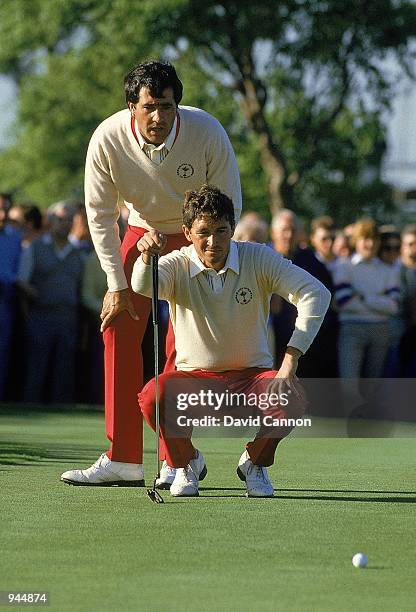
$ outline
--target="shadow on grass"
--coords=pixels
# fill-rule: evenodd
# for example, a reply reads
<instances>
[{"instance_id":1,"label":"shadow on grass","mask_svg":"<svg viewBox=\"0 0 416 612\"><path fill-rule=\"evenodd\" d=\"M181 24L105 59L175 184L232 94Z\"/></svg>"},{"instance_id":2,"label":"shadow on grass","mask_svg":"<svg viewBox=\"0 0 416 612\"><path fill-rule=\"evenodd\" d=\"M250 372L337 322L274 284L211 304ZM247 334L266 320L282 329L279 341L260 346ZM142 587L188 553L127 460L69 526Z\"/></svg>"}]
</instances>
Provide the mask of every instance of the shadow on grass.
<instances>
[{"instance_id":1,"label":"shadow on grass","mask_svg":"<svg viewBox=\"0 0 416 612\"><path fill-rule=\"evenodd\" d=\"M82 414L83 417L100 418L103 411L102 406L72 405L67 404L55 405L25 404L21 403L10 404L0 403L0 416L18 418L15 427L15 432L7 438L0 439L0 466L42 466L65 462L73 462L87 465L96 460L97 456L103 451L95 445L87 444L59 443L58 424L55 437L49 432L48 437L41 442L37 443L35 434L30 442L22 441L22 437L28 438L28 433L33 419L40 419L55 415L59 415L73 419ZM18 425L22 419L22 424Z\"/></svg>"},{"instance_id":2,"label":"shadow on grass","mask_svg":"<svg viewBox=\"0 0 416 612\"><path fill-rule=\"evenodd\" d=\"M411 504L416 503L416 496L410 497L401 497L393 496L389 497L373 496L338 496L333 496L313 495L314 494L308 496L288 495L275 495L275 499L307 500L326 501L358 502L381 503L404 503Z\"/></svg>"},{"instance_id":3,"label":"shadow on grass","mask_svg":"<svg viewBox=\"0 0 416 612\"><path fill-rule=\"evenodd\" d=\"M5 466L32 466L36 465L41 466L64 462L90 462L92 458L96 458L99 453L96 446L74 445L51 445L47 446L39 444L26 444L19 442L13 443L9 441L6 442L0 441L0 465Z\"/></svg>"},{"instance_id":4,"label":"shadow on grass","mask_svg":"<svg viewBox=\"0 0 416 612\"><path fill-rule=\"evenodd\" d=\"M374 494L379 495L383 494L390 495L416 495L416 490L408 491L396 491L374 490L366 490L332 489L310 489L288 488L276 488L275 491L283 492L320 493L346 493L350 494L354 493L365 494Z\"/></svg>"},{"instance_id":5,"label":"shadow on grass","mask_svg":"<svg viewBox=\"0 0 416 612\"><path fill-rule=\"evenodd\" d=\"M24 403L0 403L0 416L37 416L41 417L47 414L54 413L52 414L73 415L74 413L95 414L104 414L104 407L100 405L76 404L46 404Z\"/></svg>"},{"instance_id":6,"label":"shadow on grass","mask_svg":"<svg viewBox=\"0 0 416 612\"><path fill-rule=\"evenodd\" d=\"M273 498L264 498L262 499L286 500L284 499L293 500L335 501L346 502L385 503L400 503L411 504L416 503L416 497L414 492L363 491L347 490L335 491L337 490L314 490L310 489L306 490L300 489L275 489L275 494ZM212 491L240 491L239 495L234 493L226 494L219 494L214 496L208 495L200 495L201 497L214 499L219 498L241 497L244 493L243 489L235 487L200 487L200 493ZM370 493L371 495L362 496L344 495L320 495L316 493L345 493L349 494L358 493ZM287 495L281 494L285 491L297 491L301 492L308 491L312 495ZM397 494L404 496L399 498Z\"/></svg>"}]
</instances>

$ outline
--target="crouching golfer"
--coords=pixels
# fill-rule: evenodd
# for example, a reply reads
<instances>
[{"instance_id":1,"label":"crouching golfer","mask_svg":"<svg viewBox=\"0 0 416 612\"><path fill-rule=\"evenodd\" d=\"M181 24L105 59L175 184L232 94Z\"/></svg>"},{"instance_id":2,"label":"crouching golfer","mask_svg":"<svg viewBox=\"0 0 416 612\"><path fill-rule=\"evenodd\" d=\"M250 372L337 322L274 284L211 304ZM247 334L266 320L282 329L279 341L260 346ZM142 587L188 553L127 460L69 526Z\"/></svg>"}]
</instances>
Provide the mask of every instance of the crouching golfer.
<instances>
[{"instance_id":1,"label":"crouching golfer","mask_svg":"<svg viewBox=\"0 0 416 612\"><path fill-rule=\"evenodd\" d=\"M190 437L169 437L169 431L165 424L165 390L168 380L183 378L184 388L191 380L208 378L219 380L240 392L252 388L256 381L268 379L268 393L278 393L283 383L299 396L302 392L296 374L298 359L309 347L318 331L330 301L330 292L315 278L265 245L231 241L234 228L233 202L215 187L205 185L198 191L187 191L183 208L183 233L191 244L159 258L159 297L169 302L171 320L175 331L177 372L163 373L159 378L161 433L167 452L158 486L169 488L173 496L197 496L199 482L206 474L205 457L192 445ZM287 428L280 437L264 437L258 434L253 442L248 443L238 463L238 475L246 482L247 496L268 497L273 496L273 488L265 467L272 465L277 444L291 429ZM274 292L298 307L296 325L279 372L275 371L267 340L267 327L270 299ZM136 243L142 255L135 263L132 278L132 288L136 292L149 297L151 293L151 255L159 253L165 245L166 237L152 229ZM148 424L155 430L155 383L152 379L139 395L140 408ZM284 416L284 409L279 409L279 416Z\"/></svg>"}]
</instances>

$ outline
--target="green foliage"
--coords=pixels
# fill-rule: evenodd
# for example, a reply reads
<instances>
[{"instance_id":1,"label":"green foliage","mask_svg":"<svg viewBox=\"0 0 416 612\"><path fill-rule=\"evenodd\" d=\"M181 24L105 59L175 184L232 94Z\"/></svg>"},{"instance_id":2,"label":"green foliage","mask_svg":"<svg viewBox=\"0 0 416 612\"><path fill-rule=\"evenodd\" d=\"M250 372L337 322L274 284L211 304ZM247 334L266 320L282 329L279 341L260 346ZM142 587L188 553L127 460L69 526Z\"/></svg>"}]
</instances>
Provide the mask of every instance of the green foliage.
<instances>
[{"instance_id":1,"label":"green foliage","mask_svg":"<svg viewBox=\"0 0 416 612\"><path fill-rule=\"evenodd\" d=\"M0 188L14 191L17 197L31 198L43 205L70 195L81 196L84 157L90 134L104 118L124 106L122 83L124 74L135 64L145 59L163 57L173 60L185 85L184 104L200 106L219 118L229 133L238 157L246 209L254 208L268 215L267 174L262 166L258 134L250 131L241 107L244 77L252 75L272 139L284 157L294 207L305 217L328 211L341 223L349 221L365 207L382 212L391 204L389 189L381 183L379 169L385 146L385 130L381 119L383 110L390 105L395 81L381 66L385 59L395 57L408 71L413 59L408 47L416 27L416 9L413 2L396 0L326 0L288 0L276 3L246 0L140 0L3 0L0 6L0 71L14 76L19 86L18 117L15 144L0 153Z\"/></svg>"}]
</instances>

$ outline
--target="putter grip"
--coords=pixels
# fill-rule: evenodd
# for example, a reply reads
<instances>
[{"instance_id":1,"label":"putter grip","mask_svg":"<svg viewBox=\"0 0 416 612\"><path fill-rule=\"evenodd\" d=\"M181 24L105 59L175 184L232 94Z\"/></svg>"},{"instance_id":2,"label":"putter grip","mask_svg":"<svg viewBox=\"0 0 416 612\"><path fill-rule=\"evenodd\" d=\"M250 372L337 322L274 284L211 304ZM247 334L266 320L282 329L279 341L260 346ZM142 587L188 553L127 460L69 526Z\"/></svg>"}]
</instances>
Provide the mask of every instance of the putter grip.
<instances>
[{"instance_id":1,"label":"putter grip","mask_svg":"<svg viewBox=\"0 0 416 612\"><path fill-rule=\"evenodd\" d=\"M154 325L158 325L158 261L159 255L151 255L152 279L152 317Z\"/></svg>"}]
</instances>

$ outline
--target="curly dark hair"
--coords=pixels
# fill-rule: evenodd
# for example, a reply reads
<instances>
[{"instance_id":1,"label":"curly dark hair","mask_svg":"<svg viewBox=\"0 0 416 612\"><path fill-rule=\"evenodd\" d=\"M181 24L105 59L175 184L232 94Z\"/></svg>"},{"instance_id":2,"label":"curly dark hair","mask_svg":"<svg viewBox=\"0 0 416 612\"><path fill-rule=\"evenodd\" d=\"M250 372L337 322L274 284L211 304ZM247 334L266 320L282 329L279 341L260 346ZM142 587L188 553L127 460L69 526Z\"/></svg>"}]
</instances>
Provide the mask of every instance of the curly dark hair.
<instances>
[{"instance_id":1,"label":"curly dark hair","mask_svg":"<svg viewBox=\"0 0 416 612\"><path fill-rule=\"evenodd\" d=\"M191 230L194 220L203 216L207 216L217 221L218 220L224 218L228 221L233 230L235 226L234 208L232 200L218 189L217 187L205 184L197 191L186 191L182 212L183 224Z\"/></svg>"},{"instance_id":2,"label":"curly dark hair","mask_svg":"<svg viewBox=\"0 0 416 612\"><path fill-rule=\"evenodd\" d=\"M173 90L174 100L178 106L182 98L183 88L182 83L178 77L175 69L170 63L162 61L156 61L152 60L138 64L124 77L124 88L127 105L130 102L136 104L139 99L140 90L144 87L149 89L151 95L157 98L161 98L165 89L171 87Z\"/></svg>"}]
</instances>

